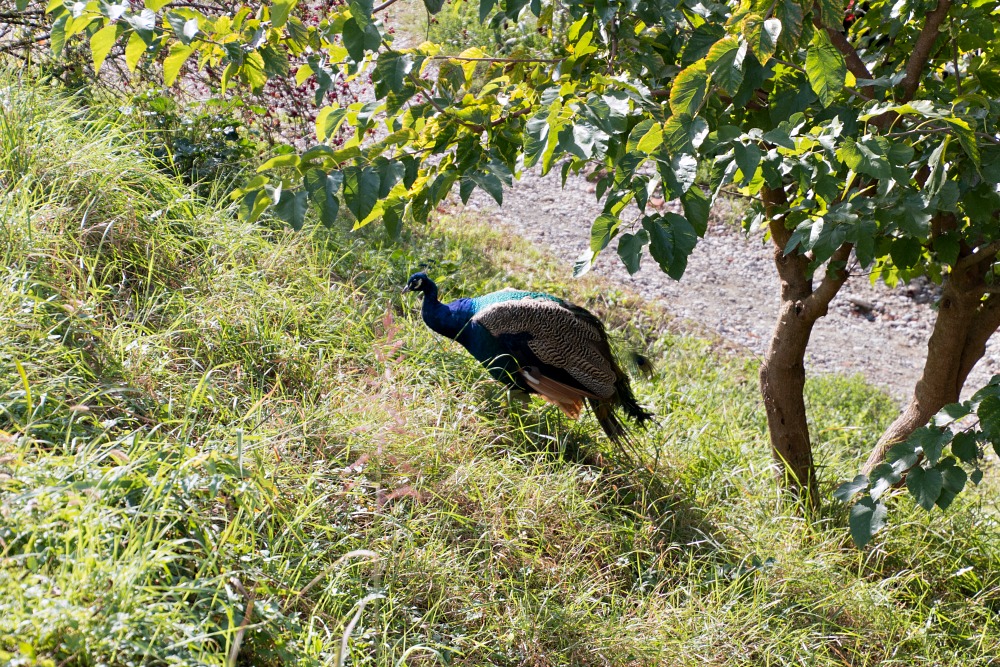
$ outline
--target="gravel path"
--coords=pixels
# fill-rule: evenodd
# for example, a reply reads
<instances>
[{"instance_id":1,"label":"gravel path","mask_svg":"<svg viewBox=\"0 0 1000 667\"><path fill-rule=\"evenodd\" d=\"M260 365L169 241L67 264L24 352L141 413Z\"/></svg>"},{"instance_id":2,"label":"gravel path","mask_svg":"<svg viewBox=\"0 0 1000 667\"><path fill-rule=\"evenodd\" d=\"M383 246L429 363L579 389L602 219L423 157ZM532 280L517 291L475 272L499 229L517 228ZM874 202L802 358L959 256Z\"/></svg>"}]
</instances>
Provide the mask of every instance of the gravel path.
<instances>
[{"instance_id":1,"label":"gravel path","mask_svg":"<svg viewBox=\"0 0 1000 667\"><path fill-rule=\"evenodd\" d=\"M670 279L646 253L640 272L630 277L611 246L596 261L594 272L660 303L673 315L698 324L760 356L765 351L778 309L778 282L769 245L748 238L732 223L733 213L724 203L713 209L708 232L693 252L682 282ZM916 283L891 289L880 283L873 287L867 277L859 275L850 279L831 304L830 311L814 328L807 357L808 372L861 373L870 382L885 389L900 402L907 400L921 373L928 340L935 316L931 304L935 297L934 285ZM571 177L562 190L555 170L546 178L529 172L510 190L505 191L503 207L478 190L466 208L547 249L565 261L567 275L571 275L573 262L589 245L589 225L601 211L591 184L581 177ZM995 337L967 383L966 394L985 384L994 373L1000 372L1000 342Z\"/></svg>"}]
</instances>

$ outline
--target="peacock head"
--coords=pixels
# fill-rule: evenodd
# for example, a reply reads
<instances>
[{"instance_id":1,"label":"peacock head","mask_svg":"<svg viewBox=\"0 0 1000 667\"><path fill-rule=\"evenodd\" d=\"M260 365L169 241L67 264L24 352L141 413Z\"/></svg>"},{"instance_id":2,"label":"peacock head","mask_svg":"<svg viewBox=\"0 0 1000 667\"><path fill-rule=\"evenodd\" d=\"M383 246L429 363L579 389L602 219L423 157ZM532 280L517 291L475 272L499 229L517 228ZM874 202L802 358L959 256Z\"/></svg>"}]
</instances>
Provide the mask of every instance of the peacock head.
<instances>
[{"instance_id":1,"label":"peacock head","mask_svg":"<svg viewBox=\"0 0 1000 667\"><path fill-rule=\"evenodd\" d=\"M436 284L429 277L425 272L419 272L412 275L408 280L402 291L403 295L410 292L420 292L426 295L436 294L437 288Z\"/></svg>"}]
</instances>

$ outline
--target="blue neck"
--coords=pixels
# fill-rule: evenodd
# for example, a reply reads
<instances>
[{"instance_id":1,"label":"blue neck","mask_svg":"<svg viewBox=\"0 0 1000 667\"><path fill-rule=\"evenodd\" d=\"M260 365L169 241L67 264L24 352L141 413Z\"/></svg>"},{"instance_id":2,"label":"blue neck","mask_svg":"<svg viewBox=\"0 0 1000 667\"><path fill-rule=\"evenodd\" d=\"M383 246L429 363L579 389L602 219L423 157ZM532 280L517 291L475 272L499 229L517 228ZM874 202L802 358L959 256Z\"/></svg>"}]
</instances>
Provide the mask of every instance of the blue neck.
<instances>
[{"instance_id":1,"label":"blue neck","mask_svg":"<svg viewBox=\"0 0 1000 667\"><path fill-rule=\"evenodd\" d=\"M474 310L471 299L465 298L459 299L448 304L441 303L438 299L437 291L436 287L425 292L421 312L422 318L429 328L438 333L451 339L458 340L461 333L467 329L467 325L474 314Z\"/></svg>"}]
</instances>

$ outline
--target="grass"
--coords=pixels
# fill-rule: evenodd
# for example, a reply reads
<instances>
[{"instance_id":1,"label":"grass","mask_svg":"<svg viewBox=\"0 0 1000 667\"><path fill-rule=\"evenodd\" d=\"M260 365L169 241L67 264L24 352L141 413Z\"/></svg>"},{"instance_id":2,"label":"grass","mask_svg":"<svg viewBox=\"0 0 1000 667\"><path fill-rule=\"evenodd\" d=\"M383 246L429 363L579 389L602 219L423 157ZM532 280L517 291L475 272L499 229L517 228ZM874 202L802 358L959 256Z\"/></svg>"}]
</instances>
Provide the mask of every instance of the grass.
<instances>
[{"instance_id":1,"label":"grass","mask_svg":"<svg viewBox=\"0 0 1000 667\"><path fill-rule=\"evenodd\" d=\"M0 660L17 665L247 664L366 665L987 665L1000 655L1000 553L995 480L963 496L947 514L917 512L905 496L893 502L892 525L863 553L850 547L844 508L829 501L823 515L809 524L779 498L771 477L764 418L756 388L756 363L668 329L655 309L592 279L567 283L552 260L465 217L444 218L392 245L375 226L356 233L310 227L302 233L236 221L222 197L205 199L152 167L140 135L52 94L5 78L0 115L0 245L5 267L0 293L0 499ZM626 467L606 445L591 417L574 424L540 403L513 406L466 353L430 334L399 290L409 272L428 259L446 297L521 285L566 294L600 312L628 345L641 345L658 364L656 377L636 383L641 399L662 417L641 440L651 464L647 470ZM895 407L857 379L825 377L810 382L809 395L824 495L851 474Z\"/></svg>"}]
</instances>

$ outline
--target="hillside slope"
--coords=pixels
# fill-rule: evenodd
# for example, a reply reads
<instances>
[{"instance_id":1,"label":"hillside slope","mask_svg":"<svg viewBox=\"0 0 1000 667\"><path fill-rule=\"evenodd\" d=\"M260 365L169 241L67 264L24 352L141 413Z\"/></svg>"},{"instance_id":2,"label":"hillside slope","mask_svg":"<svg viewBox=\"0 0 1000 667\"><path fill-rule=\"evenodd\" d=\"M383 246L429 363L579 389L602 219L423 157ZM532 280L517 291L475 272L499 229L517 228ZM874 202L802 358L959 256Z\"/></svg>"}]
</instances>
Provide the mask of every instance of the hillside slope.
<instances>
[{"instance_id":1,"label":"hillside slope","mask_svg":"<svg viewBox=\"0 0 1000 667\"><path fill-rule=\"evenodd\" d=\"M376 229L290 232L278 226L240 224L222 199L205 201L146 159L141 133L29 85L6 80L0 120L0 245L6 269L0 291L0 587L0 661L15 664L238 664L695 665L988 664L1000 654L1000 537L994 512L996 485L968 494L945 518L914 513L907 497L895 502L894 524L863 554L850 548L842 507L831 505L817 523L807 524L776 497L753 361L714 351L711 343L665 332L660 312L597 281L562 284L552 260L469 219L443 219L393 245ZM661 419L642 439L648 465L634 468L615 457L590 417L572 424L541 403L513 406L465 352L428 331L398 291L410 270L427 260L447 298L511 285L556 291L599 311L628 344L643 344L660 371L636 390ZM893 411L890 400L855 380L825 378L809 387L825 493L850 473Z\"/></svg>"}]
</instances>

